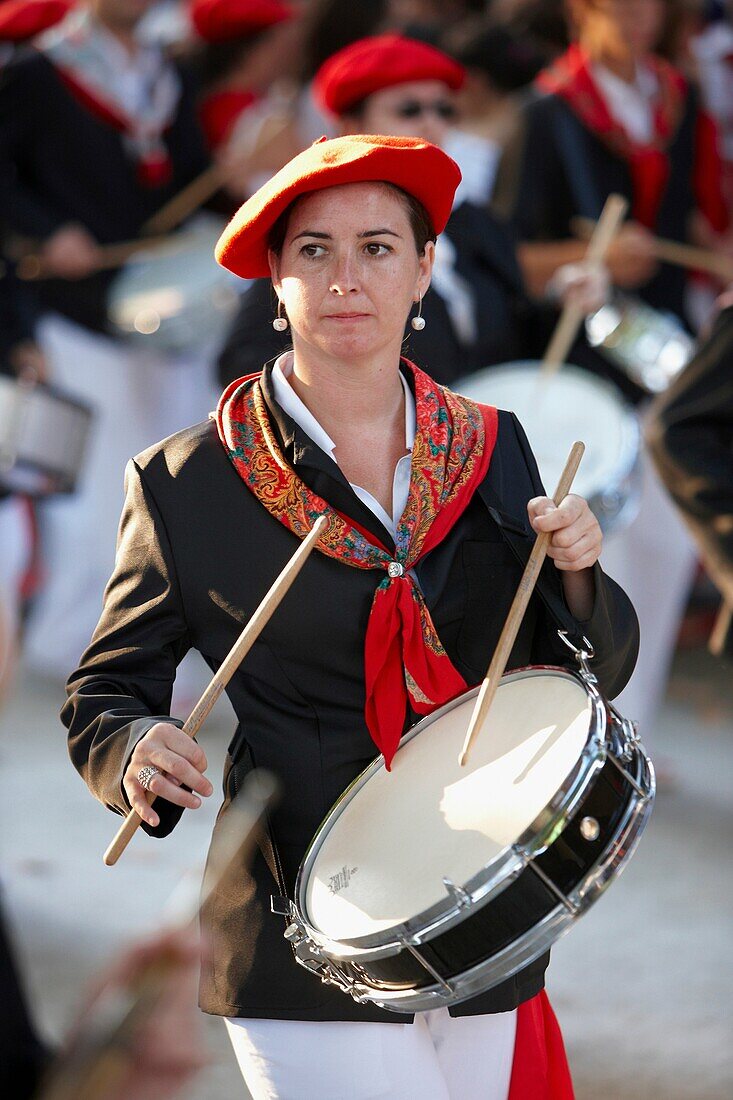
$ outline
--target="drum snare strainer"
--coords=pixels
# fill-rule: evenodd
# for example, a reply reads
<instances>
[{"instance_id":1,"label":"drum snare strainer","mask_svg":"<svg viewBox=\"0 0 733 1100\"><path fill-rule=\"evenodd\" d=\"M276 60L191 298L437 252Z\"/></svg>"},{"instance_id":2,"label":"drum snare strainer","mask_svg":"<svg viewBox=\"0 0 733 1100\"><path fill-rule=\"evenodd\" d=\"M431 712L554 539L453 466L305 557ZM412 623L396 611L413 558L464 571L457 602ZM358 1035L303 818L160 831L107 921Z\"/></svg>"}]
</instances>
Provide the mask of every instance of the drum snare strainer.
<instances>
[{"instance_id":1,"label":"drum snare strainer","mask_svg":"<svg viewBox=\"0 0 733 1100\"><path fill-rule=\"evenodd\" d=\"M544 666L526 668L504 675L488 719L465 769L457 761L478 689L471 690L416 724L404 737L389 774L379 757L362 773L336 803L313 840L300 869L287 934L300 964L354 997L402 1013L451 1005L490 989L541 956L585 911L627 863L650 815L654 794L654 773L632 726L601 697L586 663L587 652L579 652L580 673Z\"/></svg>"}]
</instances>

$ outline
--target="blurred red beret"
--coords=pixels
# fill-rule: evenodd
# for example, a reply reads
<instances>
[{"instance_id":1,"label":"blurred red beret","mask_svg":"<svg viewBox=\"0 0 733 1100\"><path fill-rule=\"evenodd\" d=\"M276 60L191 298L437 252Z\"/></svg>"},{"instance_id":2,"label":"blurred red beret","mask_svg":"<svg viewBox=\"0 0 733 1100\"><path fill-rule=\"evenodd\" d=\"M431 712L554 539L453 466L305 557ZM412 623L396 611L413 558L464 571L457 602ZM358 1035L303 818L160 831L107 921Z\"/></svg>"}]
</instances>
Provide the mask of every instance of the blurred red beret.
<instances>
[{"instance_id":1,"label":"blurred red beret","mask_svg":"<svg viewBox=\"0 0 733 1100\"><path fill-rule=\"evenodd\" d=\"M222 233L216 248L216 258L221 265L244 278L268 277L270 273L268 262L268 238L272 226L291 203L301 195L342 184L372 181L382 181L394 184L420 201L427 211L436 234L443 230L450 215L455 191L462 176L457 164L438 147L420 139L371 135L350 135L332 139L321 138L290 161L245 202Z\"/></svg>"},{"instance_id":2,"label":"blurred red beret","mask_svg":"<svg viewBox=\"0 0 733 1100\"><path fill-rule=\"evenodd\" d=\"M8 0L0 5L0 41L21 42L34 37L61 21L74 5L74 0Z\"/></svg>"},{"instance_id":3,"label":"blurred red beret","mask_svg":"<svg viewBox=\"0 0 733 1100\"><path fill-rule=\"evenodd\" d=\"M199 37L211 43L222 42L245 37L292 18L294 14L292 8L278 0L190 0L190 15L192 23Z\"/></svg>"},{"instance_id":4,"label":"blurred red beret","mask_svg":"<svg viewBox=\"0 0 733 1100\"><path fill-rule=\"evenodd\" d=\"M385 34L361 39L343 48L326 60L316 74L313 87L315 98L321 107L338 116L348 113L349 109L373 93L389 87L413 81L432 80L443 82L454 90L460 88L466 75L463 67L441 51L427 44L395 34Z\"/></svg>"}]
</instances>

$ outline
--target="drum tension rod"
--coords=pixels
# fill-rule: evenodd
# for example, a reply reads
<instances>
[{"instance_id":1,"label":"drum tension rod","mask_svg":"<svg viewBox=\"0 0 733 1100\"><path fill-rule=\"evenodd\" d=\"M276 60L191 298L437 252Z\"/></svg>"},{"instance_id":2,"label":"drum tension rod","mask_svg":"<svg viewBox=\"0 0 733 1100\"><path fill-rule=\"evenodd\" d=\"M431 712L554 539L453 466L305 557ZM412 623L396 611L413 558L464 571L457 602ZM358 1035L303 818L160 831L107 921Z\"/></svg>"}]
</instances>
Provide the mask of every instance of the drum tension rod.
<instances>
[{"instance_id":1,"label":"drum tension rod","mask_svg":"<svg viewBox=\"0 0 733 1100\"><path fill-rule=\"evenodd\" d=\"M532 870L548 889L552 893L556 896L561 903L572 915L576 915L579 911L579 906L570 900L535 862L530 861L527 865L527 869Z\"/></svg>"},{"instance_id":2,"label":"drum tension rod","mask_svg":"<svg viewBox=\"0 0 733 1100\"><path fill-rule=\"evenodd\" d=\"M453 994L454 990L452 985L445 980L431 965L404 934L399 934L398 939L428 973L432 976L446 993Z\"/></svg>"},{"instance_id":3,"label":"drum tension rod","mask_svg":"<svg viewBox=\"0 0 733 1100\"><path fill-rule=\"evenodd\" d=\"M607 757L611 762L641 798L643 803L648 802L651 796L634 778L613 753L609 752Z\"/></svg>"}]
</instances>

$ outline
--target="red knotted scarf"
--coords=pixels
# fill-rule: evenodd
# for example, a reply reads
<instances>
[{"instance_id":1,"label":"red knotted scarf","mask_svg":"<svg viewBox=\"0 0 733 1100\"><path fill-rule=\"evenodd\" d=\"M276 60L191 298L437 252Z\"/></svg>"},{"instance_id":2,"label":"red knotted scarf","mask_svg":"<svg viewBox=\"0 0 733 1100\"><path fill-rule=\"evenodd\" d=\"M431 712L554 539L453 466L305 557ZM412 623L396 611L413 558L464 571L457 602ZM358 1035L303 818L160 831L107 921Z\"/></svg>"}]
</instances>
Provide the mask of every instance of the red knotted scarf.
<instances>
[{"instance_id":1,"label":"red knotted scarf","mask_svg":"<svg viewBox=\"0 0 733 1100\"><path fill-rule=\"evenodd\" d=\"M234 381L222 395L217 412L218 433L238 474L269 512L302 540L322 514L329 522L317 548L323 553L355 568L378 571L382 575L375 592L365 639L366 724L389 769L403 731L408 698L415 712L425 715L465 690L467 685L444 651L420 591L409 572L422 557L438 545L462 514L487 472L497 435L497 409L476 404L440 386L407 360L401 361L414 377L416 408L416 430L407 503L397 529L395 553L390 553L377 539L314 493L286 462L273 431L257 375Z\"/></svg>"}]
</instances>

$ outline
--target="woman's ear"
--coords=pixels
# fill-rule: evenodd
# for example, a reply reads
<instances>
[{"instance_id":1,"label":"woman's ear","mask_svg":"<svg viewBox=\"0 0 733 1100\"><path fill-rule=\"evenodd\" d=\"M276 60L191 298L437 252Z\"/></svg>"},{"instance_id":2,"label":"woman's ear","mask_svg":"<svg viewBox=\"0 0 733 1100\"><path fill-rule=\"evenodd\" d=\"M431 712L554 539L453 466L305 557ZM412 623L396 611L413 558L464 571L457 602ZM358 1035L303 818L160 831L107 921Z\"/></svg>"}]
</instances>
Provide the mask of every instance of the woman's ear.
<instances>
[{"instance_id":1,"label":"woman's ear","mask_svg":"<svg viewBox=\"0 0 733 1100\"><path fill-rule=\"evenodd\" d=\"M275 291L279 294L281 283L279 275L279 256L271 250L268 250L268 263L270 268L271 280Z\"/></svg>"},{"instance_id":2,"label":"woman's ear","mask_svg":"<svg viewBox=\"0 0 733 1100\"><path fill-rule=\"evenodd\" d=\"M418 293L424 296L430 286L432 271L435 259L435 243L432 241L428 241L425 246L424 252L420 255L419 260Z\"/></svg>"}]
</instances>

